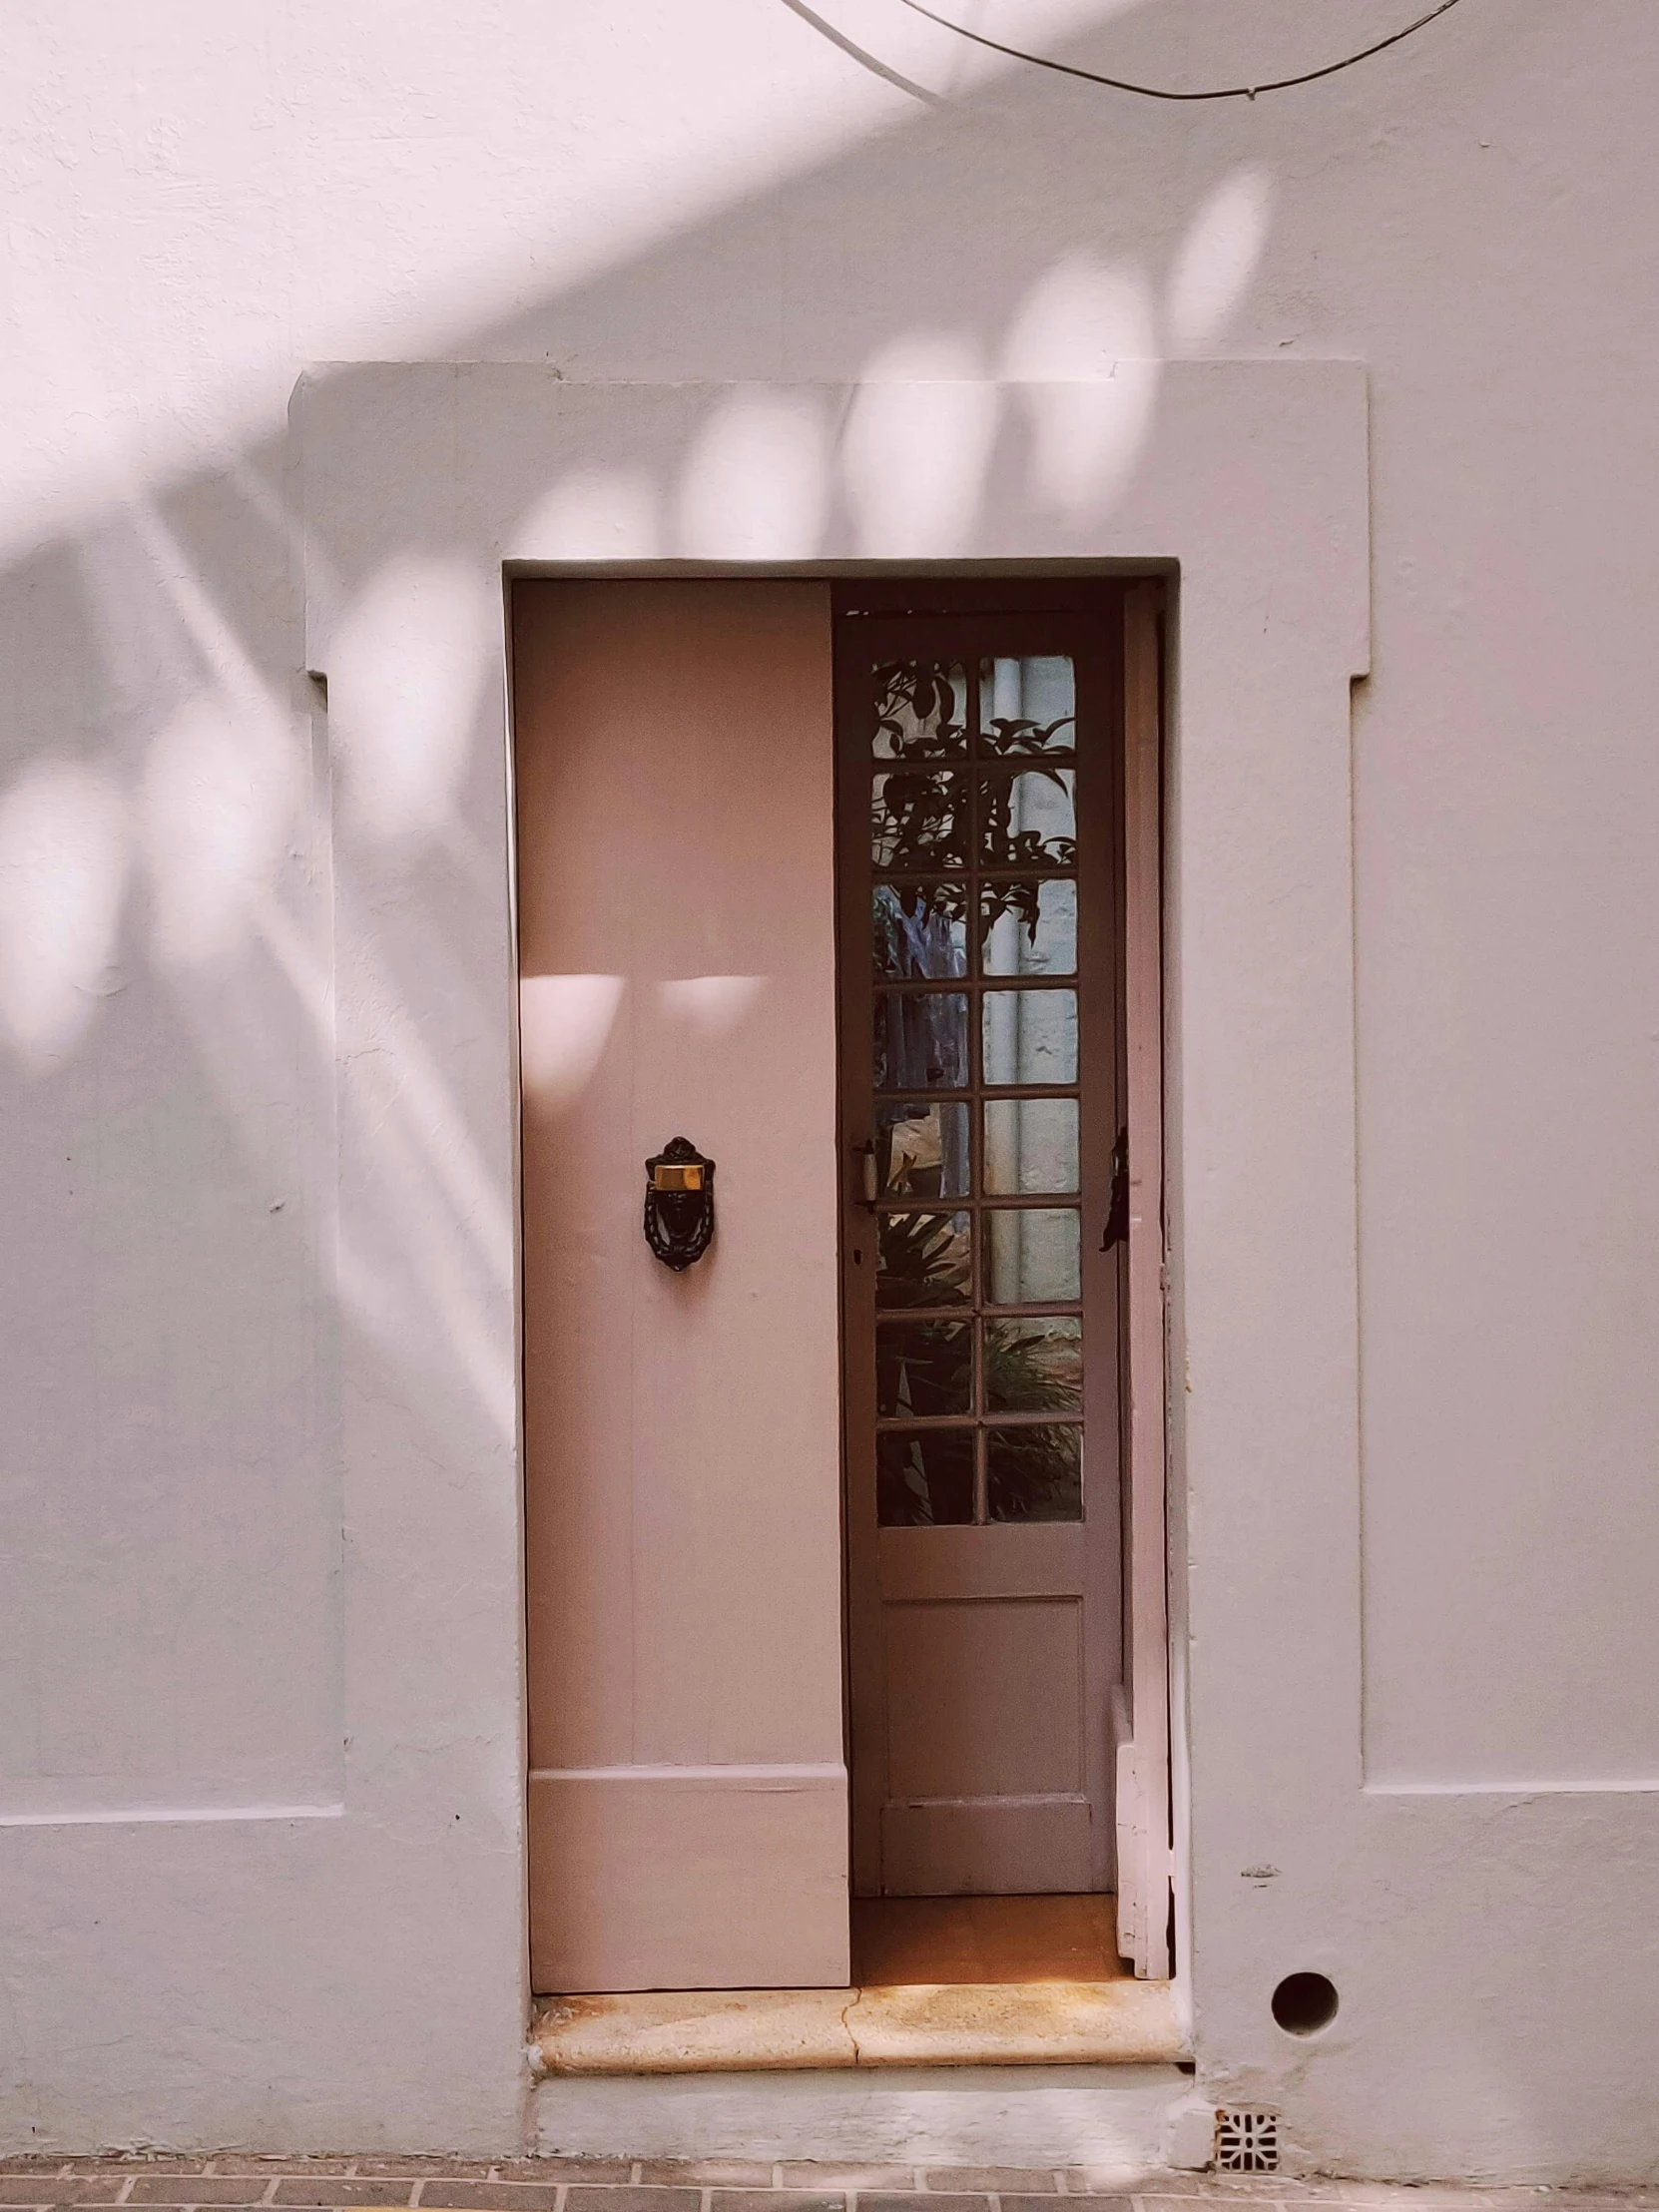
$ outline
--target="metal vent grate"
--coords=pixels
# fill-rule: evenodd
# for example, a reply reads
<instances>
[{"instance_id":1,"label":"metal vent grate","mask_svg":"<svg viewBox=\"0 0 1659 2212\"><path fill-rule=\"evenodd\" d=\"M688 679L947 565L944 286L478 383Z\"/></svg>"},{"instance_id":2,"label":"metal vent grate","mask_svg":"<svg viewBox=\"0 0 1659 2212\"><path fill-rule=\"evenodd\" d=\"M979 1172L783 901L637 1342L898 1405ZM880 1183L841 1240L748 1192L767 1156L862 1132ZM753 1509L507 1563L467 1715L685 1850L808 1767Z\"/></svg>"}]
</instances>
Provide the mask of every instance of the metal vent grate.
<instances>
[{"instance_id":1,"label":"metal vent grate","mask_svg":"<svg viewBox=\"0 0 1659 2212\"><path fill-rule=\"evenodd\" d=\"M1216 2113L1215 2167L1220 2172L1271 2173L1279 2171L1279 2114L1261 2109L1222 2108Z\"/></svg>"}]
</instances>

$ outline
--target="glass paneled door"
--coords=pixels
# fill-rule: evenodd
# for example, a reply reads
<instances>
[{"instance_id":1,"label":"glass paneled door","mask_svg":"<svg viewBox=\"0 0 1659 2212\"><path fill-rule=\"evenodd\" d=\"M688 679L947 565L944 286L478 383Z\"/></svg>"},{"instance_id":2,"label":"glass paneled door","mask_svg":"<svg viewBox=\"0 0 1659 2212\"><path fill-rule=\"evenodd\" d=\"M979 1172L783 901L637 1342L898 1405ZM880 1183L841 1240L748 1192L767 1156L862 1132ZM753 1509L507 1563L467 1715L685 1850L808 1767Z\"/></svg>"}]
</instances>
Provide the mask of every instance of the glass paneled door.
<instances>
[{"instance_id":1,"label":"glass paneled door","mask_svg":"<svg viewBox=\"0 0 1659 2212\"><path fill-rule=\"evenodd\" d=\"M1119 1657L1119 1365L1113 1179L1120 1082L1116 906L1121 635L1114 592L1027 586L977 589L973 608L842 589L836 630L848 1598L855 1890L860 1896L1089 1891L1112 1886L1110 1703Z\"/></svg>"}]
</instances>

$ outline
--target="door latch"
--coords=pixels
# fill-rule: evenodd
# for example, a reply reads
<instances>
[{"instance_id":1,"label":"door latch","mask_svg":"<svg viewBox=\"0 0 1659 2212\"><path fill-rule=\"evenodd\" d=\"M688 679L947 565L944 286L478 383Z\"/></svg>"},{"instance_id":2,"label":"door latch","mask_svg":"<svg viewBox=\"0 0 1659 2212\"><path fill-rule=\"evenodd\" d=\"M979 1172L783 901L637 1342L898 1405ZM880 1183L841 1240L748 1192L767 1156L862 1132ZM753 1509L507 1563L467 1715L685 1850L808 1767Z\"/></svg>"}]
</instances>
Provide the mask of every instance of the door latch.
<instances>
[{"instance_id":1,"label":"door latch","mask_svg":"<svg viewBox=\"0 0 1659 2212\"><path fill-rule=\"evenodd\" d=\"M878 1192L876 1149L872 1141L867 1140L851 1147L852 1155L859 1165L858 1203L869 1210L874 1208Z\"/></svg>"},{"instance_id":2,"label":"door latch","mask_svg":"<svg viewBox=\"0 0 1659 2212\"><path fill-rule=\"evenodd\" d=\"M1112 1179L1109 1211L1099 1251L1106 1252L1129 1238L1129 1182L1128 1133L1126 1124L1118 1133L1112 1156Z\"/></svg>"}]
</instances>

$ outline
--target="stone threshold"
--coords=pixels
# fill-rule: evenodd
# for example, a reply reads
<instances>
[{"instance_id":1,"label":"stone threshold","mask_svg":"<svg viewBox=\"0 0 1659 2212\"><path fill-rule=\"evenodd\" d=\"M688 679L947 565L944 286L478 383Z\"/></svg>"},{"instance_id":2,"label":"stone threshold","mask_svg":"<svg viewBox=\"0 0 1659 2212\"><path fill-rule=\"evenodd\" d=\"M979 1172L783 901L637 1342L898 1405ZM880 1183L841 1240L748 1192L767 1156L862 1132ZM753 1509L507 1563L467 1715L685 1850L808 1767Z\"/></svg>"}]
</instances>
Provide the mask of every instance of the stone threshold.
<instances>
[{"instance_id":1,"label":"stone threshold","mask_svg":"<svg viewBox=\"0 0 1659 2212\"><path fill-rule=\"evenodd\" d=\"M532 2064L542 2076L687 2073L894 2067L1170 2063L1187 2057L1170 1983L1123 1978L1107 1982L1066 1981L567 1995L542 2001L530 2044Z\"/></svg>"}]
</instances>

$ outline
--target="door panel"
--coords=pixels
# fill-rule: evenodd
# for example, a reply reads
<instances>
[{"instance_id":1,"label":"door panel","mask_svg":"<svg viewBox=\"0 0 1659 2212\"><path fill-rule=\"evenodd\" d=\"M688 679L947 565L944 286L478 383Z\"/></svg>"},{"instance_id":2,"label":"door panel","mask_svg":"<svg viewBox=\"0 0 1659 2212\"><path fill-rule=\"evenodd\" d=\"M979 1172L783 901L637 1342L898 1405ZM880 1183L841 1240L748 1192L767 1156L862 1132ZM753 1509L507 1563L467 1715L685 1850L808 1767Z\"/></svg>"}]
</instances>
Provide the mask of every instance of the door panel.
<instances>
[{"instance_id":1,"label":"door panel","mask_svg":"<svg viewBox=\"0 0 1659 2212\"><path fill-rule=\"evenodd\" d=\"M1124 1680L1114 1699L1119 1877L1117 1898L1120 1948L1141 1977L1161 1978L1169 1973L1172 1871L1166 1531L1162 1034L1160 914L1161 654L1158 587L1142 583L1126 592L1124 608L1124 1014L1122 1044L1125 1097L1126 1173L1125 1234L1118 1248L1126 1311L1124 1427L1127 1445Z\"/></svg>"},{"instance_id":2,"label":"door panel","mask_svg":"<svg viewBox=\"0 0 1659 2212\"><path fill-rule=\"evenodd\" d=\"M886 1896L1030 1895L1087 1893L1093 1886L1093 1826L1089 1801L1081 1795L1024 1800L1015 1798L889 1804L881 1814Z\"/></svg>"},{"instance_id":3,"label":"door panel","mask_svg":"<svg viewBox=\"0 0 1659 2212\"><path fill-rule=\"evenodd\" d=\"M1078 1794L1084 1786L1082 1751L1081 1608L1077 1599L1002 1598L887 1606L888 1788L897 1800ZM1035 1707L1030 1686L1040 1681L1045 1695Z\"/></svg>"},{"instance_id":4,"label":"door panel","mask_svg":"<svg viewBox=\"0 0 1659 2212\"><path fill-rule=\"evenodd\" d=\"M845 1982L847 1965L836 1351L832 775L829 588L810 581L532 582L514 586L514 678L521 995L524 1328L532 1969L538 1991ZM683 1275L664 1268L641 1235L646 1160L681 1133L717 1160L715 1244Z\"/></svg>"},{"instance_id":5,"label":"door panel","mask_svg":"<svg viewBox=\"0 0 1659 2212\"><path fill-rule=\"evenodd\" d=\"M864 613L849 586L837 626L844 1356L855 1891L861 1895L1036 1892L1110 1887L1113 1853L1109 1703L1119 1670L1118 1265L1102 1240L1111 1212L1119 1060L1115 848L1120 667L1114 591L1071 606L978 615Z\"/></svg>"}]
</instances>

